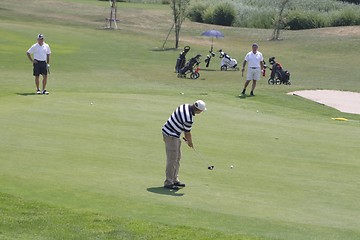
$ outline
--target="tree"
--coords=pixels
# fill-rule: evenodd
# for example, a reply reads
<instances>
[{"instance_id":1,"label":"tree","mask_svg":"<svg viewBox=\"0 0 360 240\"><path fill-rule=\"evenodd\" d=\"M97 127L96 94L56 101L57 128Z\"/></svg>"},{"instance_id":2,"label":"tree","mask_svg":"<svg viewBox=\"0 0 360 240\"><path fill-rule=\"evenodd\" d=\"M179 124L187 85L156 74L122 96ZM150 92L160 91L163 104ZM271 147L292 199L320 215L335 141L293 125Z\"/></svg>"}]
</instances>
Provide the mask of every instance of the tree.
<instances>
[{"instance_id":1,"label":"tree","mask_svg":"<svg viewBox=\"0 0 360 240\"><path fill-rule=\"evenodd\" d=\"M175 48L177 49L179 45L180 34L181 26L186 17L186 10L189 5L190 1L191 0L171 0L170 6L172 10L174 19L175 35Z\"/></svg>"},{"instance_id":2,"label":"tree","mask_svg":"<svg viewBox=\"0 0 360 240\"><path fill-rule=\"evenodd\" d=\"M284 12L290 0L281 0L280 4L279 5L279 13L274 20L274 29L271 40L279 40L280 33L281 31L284 27L286 23L286 20L284 16Z\"/></svg>"}]
</instances>

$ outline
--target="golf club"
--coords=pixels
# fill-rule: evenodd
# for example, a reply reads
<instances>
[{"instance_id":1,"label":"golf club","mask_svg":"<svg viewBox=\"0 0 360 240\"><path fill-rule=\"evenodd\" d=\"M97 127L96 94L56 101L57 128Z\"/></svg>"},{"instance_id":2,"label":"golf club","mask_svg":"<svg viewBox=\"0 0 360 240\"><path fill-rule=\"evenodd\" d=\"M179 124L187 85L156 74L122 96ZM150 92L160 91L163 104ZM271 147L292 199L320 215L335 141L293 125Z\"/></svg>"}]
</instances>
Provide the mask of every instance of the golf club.
<instances>
[{"instance_id":1,"label":"golf club","mask_svg":"<svg viewBox=\"0 0 360 240\"><path fill-rule=\"evenodd\" d=\"M193 147L192 149L193 149L196 154L198 158L199 159L203 162L205 162L205 161L201 154ZM212 164L211 167L208 163L207 166L208 164L208 170L213 170L214 168L214 167ZM187 140L184 136L183 139L186 143L187 141Z\"/></svg>"}]
</instances>

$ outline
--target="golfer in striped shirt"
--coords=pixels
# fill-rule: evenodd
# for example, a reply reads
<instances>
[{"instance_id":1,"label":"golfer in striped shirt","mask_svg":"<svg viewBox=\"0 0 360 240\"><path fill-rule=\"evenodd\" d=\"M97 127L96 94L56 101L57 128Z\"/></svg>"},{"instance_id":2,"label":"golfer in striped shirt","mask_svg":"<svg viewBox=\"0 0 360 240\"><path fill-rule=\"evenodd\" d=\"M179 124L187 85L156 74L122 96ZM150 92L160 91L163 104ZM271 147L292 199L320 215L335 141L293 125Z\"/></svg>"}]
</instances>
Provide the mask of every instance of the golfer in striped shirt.
<instances>
[{"instance_id":1,"label":"golfer in striped shirt","mask_svg":"<svg viewBox=\"0 0 360 240\"><path fill-rule=\"evenodd\" d=\"M173 189L178 189L178 187L185 187L185 184L181 182L178 177L181 155L181 133L184 132L184 136L189 147L193 148L193 144L192 140L191 131L194 116L206 110L205 102L201 100L197 100L194 104L183 104L178 107L172 114L163 126L162 128L163 138L165 145L167 159L166 168L166 179L164 183L164 188Z\"/></svg>"}]
</instances>

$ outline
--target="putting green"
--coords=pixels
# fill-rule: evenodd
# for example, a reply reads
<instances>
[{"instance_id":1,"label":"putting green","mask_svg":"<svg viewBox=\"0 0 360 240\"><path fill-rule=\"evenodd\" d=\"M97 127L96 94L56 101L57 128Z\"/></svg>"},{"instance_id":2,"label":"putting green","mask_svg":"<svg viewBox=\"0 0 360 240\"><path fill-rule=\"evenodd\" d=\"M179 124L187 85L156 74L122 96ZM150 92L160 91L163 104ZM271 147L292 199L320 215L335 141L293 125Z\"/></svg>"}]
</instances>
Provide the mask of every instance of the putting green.
<instances>
[{"instance_id":1,"label":"putting green","mask_svg":"<svg viewBox=\"0 0 360 240\"><path fill-rule=\"evenodd\" d=\"M93 27L99 22L91 20L84 26L80 24L87 16L78 15L81 20L71 25L67 19L76 6L92 6L94 17L101 17L100 4L86 1L67 1L61 6L64 21L53 18L51 23L44 24L21 13L22 18L13 19L11 14L3 8L5 21L0 22L1 48L10 50L0 52L2 74L0 95L1 127L0 150L0 172L1 192L56 208L92 213L133 223L145 239L147 231L155 236L164 225L174 230L161 239L172 238L180 230L194 232L198 229L209 232L215 240L218 232L227 239L236 239L244 234L252 240L261 237L265 239L356 239L360 237L359 208L359 115L341 114L337 110L286 94L294 90L323 88L360 91L359 78L352 65L337 59L343 52L344 43L348 48L358 49L358 37L329 35L317 30L284 33L285 41L267 42L268 30L260 30L223 28L227 38L216 41L217 47L227 46L226 51L241 62L251 43L258 42L262 52L268 57L275 55L292 74L292 86L270 86L264 77L258 84L254 97L238 98L244 80L238 72L219 72L220 60L215 57L210 68L201 70L199 80L178 79L173 71L179 50L159 50L169 27L166 22L142 27L140 20L147 16L162 19L169 17L168 6L137 4L123 4L124 28L116 31L108 31ZM196 116L193 131L194 144L201 157L183 144L180 177L187 187L175 192L166 191L162 188L165 168L165 153L161 133L161 126L180 103L191 103L198 99L205 100L208 111ZM34 41L34 36L40 31L44 33L53 51L48 96L35 95L31 67L24 53ZM191 55L208 52L208 42L197 37L206 26L186 22L182 35L181 46L191 44ZM346 53L353 62L360 60L357 52ZM6 0L6 9L18 9L16 4ZM332 121L334 115L355 121ZM13 227L3 223L5 235ZM134 13L143 13L139 21ZM211 172L207 168L210 164L215 166ZM132 227L122 224L119 229ZM54 225L56 229L70 230ZM198 238L207 240L207 234ZM133 20L136 27L129 28ZM150 223L144 226L135 222ZM92 230L90 223L86 228ZM15 229L22 229L15 224Z\"/></svg>"}]
</instances>

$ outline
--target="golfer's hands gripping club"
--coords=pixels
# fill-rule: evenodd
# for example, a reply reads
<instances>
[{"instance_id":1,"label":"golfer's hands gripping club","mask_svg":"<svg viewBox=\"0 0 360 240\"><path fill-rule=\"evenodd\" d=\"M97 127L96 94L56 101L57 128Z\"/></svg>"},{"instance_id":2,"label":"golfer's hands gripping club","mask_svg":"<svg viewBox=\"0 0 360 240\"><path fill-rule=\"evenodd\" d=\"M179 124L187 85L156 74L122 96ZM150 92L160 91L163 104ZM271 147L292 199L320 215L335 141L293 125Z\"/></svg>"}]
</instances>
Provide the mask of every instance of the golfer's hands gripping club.
<instances>
[{"instance_id":1,"label":"golfer's hands gripping club","mask_svg":"<svg viewBox=\"0 0 360 240\"><path fill-rule=\"evenodd\" d=\"M187 144L190 148L194 148L192 141L189 141L187 138L183 137L183 139ZM190 139L191 139L191 138L190 137Z\"/></svg>"}]
</instances>

